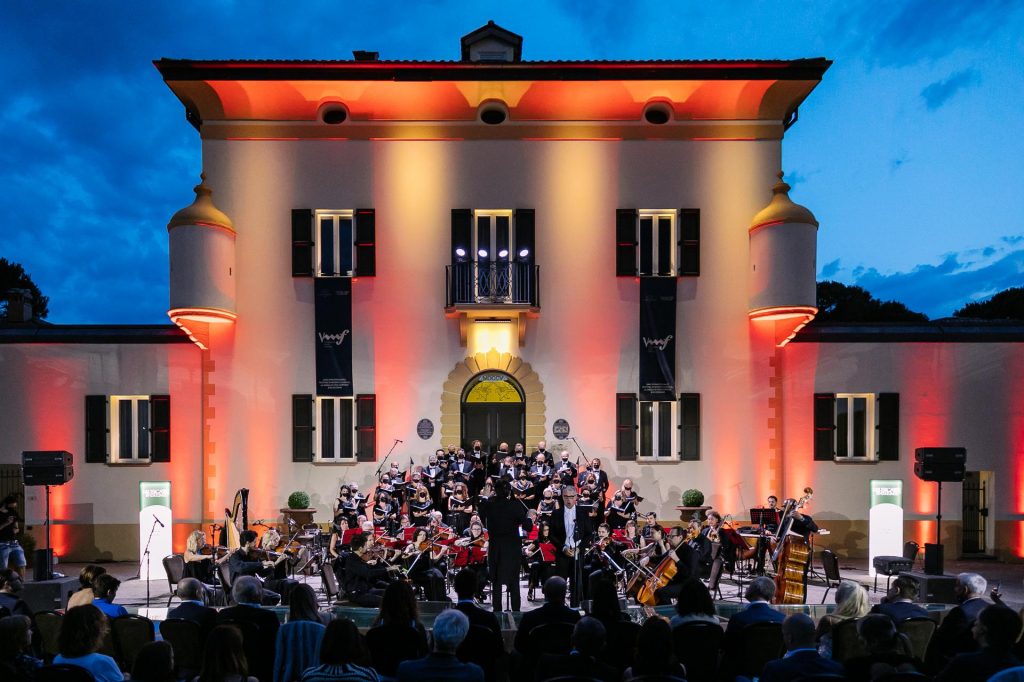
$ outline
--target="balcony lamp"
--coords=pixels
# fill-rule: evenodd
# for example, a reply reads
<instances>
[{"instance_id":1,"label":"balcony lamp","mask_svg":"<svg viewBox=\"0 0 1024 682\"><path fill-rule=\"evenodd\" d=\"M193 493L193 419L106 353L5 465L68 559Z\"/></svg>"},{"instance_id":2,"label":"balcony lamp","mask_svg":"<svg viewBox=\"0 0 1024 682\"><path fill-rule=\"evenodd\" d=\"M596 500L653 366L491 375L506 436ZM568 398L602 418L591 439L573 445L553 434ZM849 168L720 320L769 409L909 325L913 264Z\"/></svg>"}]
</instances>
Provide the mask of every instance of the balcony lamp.
<instances>
[{"instance_id":1,"label":"balcony lamp","mask_svg":"<svg viewBox=\"0 0 1024 682\"><path fill-rule=\"evenodd\" d=\"M455 249L455 252L456 256L462 258L466 256L466 251L463 247L459 247Z\"/></svg>"},{"instance_id":2,"label":"balcony lamp","mask_svg":"<svg viewBox=\"0 0 1024 682\"><path fill-rule=\"evenodd\" d=\"M498 254L499 258L505 258L508 256L508 252L509 253L507 249L501 249Z\"/></svg>"},{"instance_id":3,"label":"balcony lamp","mask_svg":"<svg viewBox=\"0 0 1024 682\"><path fill-rule=\"evenodd\" d=\"M479 250L478 251L478 256L481 258L485 258L489 255L486 249L481 249Z\"/></svg>"},{"instance_id":4,"label":"balcony lamp","mask_svg":"<svg viewBox=\"0 0 1024 682\"><path fill-rule=\"evenodd\" d=\"M526 258L529 254L529 250L526 248L524 248L520 250L518 254L520 258Z\"/></svg>"}]
</instances>

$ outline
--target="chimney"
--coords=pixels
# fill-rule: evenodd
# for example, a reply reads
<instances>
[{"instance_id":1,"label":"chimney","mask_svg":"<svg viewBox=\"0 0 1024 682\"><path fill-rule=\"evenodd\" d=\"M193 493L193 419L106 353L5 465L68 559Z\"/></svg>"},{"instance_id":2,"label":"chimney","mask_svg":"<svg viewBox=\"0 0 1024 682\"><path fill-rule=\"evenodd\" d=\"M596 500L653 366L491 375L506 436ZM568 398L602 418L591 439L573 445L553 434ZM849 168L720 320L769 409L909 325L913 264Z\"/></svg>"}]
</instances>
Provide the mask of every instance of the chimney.
<instances>
[{"instance_id":1,"label":"chimney","mask_svg":"<svg viewBox=\"0 0 1024 682\"><path fill-rule=\"evenodd\" d=\"M372 62L379 61L379 52L375 51L361 50L353 50L353 57L356 62Z\"/></svg>"},{"instance_id":2,"label":"chimney","mask_svg":"<svg viewBox=\"0 0 1024 682\"><path fill-rule=\"evenodd\" d=\"M27 289L20 289L17 288L8 290L7 297L7 322L30 322L33 318L33 309L32 305L33 297L31 291Z\"/></svg>"}]
</instances>

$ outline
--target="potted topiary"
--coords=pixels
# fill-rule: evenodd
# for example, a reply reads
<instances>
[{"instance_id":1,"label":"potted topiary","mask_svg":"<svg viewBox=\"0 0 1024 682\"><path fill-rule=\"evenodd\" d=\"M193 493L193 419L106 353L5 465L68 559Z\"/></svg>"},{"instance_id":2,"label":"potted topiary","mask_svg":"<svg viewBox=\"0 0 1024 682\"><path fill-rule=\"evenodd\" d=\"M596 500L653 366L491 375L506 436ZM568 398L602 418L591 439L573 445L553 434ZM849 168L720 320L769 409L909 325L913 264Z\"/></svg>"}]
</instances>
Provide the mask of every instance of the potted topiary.
<instances>
[{"instance_id":1,"label":"potted topiary","mask_svg":"<svg viewBox=\"0 0 1024 682\"><path fill-rule=\"evenodd\" d=\"M698 489L691 488L684 491L681 495L681 505L676 507L680 514L680 521L687 522L692 518L696 518L699 522L704 520L705 512L712 507L704 505L705 498L703 493Z\"/></svg>"},{"instance_id":2,"label":"potted topiary","mask_svg":"<svg viewBox=\"0 0 1024 682\"><path fill-rule=\"evenodd\" d=\"M311 500L309 494L303 491L295 491L290 494L287 500L287 506L279 511L284 515L286 522L290 520L294 522L297 526L301 526L305 524L312 523L315 509L310 507Z\"/></svg>"}]
</instances>

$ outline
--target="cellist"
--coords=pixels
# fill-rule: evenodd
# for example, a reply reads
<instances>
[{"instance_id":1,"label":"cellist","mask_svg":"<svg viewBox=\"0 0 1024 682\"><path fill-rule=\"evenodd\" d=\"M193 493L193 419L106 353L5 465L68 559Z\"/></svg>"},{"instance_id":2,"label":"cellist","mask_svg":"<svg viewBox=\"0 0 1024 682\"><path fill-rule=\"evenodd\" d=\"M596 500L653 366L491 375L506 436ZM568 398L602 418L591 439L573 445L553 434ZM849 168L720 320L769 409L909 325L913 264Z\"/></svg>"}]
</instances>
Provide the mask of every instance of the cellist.
<instances>
[{"instance_id":1,"label":"cellist","mask_svg":"<svg viewBox=\"0 0 1024 682\"><path fill-rule=\"evenodd\" d=\"M675 564L675 574L668 583L655 591L656 605L669 605L680 594L682 583L691 576L699 576L699 555L685 542L686 536L682 527L673 527L669 533L668 540L669 549L662 559L662 563L672 560ZM656 574L659 569L655 569Z\"/></svg>"}]
</instances>

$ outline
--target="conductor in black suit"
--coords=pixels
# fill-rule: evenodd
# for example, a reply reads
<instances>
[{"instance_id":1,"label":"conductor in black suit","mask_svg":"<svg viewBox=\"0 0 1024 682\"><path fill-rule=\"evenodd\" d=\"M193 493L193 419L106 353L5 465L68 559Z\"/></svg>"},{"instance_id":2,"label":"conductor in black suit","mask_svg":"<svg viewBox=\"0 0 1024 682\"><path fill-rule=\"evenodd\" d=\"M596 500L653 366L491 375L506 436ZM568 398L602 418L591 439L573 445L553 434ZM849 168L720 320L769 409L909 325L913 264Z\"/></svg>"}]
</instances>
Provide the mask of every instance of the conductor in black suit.
<instances>
[{"instance_id":1,"label":"conductor in black suit","mask_svg":"<svg viewBox=\"0 0 1024 682\"><path fill-rule=\"evenodd\" d=\"M562 495L563 505L551 515L551 535L558 552L556 556L556 574L569 579L571 586L571 606L577 606L585 588L582 577L578 576L577 565L595 533L592 520L576 506L577 490L571 486L564 489Z\"/></svg>"},{"instance_id":2,"label":"conductor in black suit","mask_svg":"<svg viewBox=\"0 0 1024 682\"><path fill-rule=\"evenodd\" d=\"M519 586L519 574L522 561L522 543L520 528L526 533L532 530L533 522L527 515L525 505L510 498L510 487L507 481L500 480L495 483L494 496L481 503L481 515L485 515L488 520L489 545L488 550L488 568L492 591L492 605L495 612L502 610L502 588L507 586L510 596L512 611L520 611L521 597Z\"/></svg>"}]
</instances>

